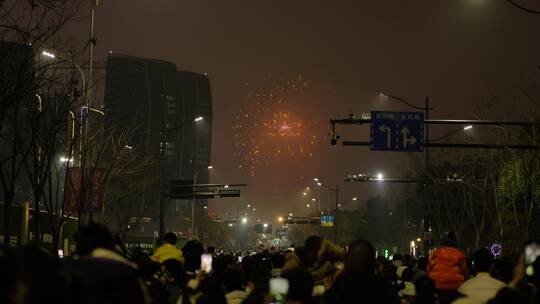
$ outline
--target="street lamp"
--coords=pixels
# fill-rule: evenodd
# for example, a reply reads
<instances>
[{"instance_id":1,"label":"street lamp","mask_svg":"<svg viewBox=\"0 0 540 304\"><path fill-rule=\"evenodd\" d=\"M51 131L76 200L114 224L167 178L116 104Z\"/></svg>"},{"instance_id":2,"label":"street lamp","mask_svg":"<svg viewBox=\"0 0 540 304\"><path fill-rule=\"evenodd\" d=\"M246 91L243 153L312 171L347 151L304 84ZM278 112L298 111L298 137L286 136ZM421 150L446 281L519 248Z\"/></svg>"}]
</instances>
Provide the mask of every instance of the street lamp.
<instances>
[{"instance_id":1,"label":"street lamp","mask_svg":"<svg viewBox=\"0 0 540 304\"><path fill-rule=\"evenodd\" d=\"M247 224L248 220L246 217L244 217L241 219L242 223L243 224Z\"/></svg>"},{"instance_id":2,"label":"street lamp","mask_svg":"<svg viewBox=\"0 0 540 304\"><path fill-rule=\"evenodd\" d=\"M198 122L203 120L205 118L203 116L199 116L195 118L194 121L194 122Z\"/></svg>"},{"instance_id":3,"label":"street lamp","mask_svg":"<svg viewBox=\"0 0 540 304\"><path fill-rule=\"evenodd\" d=\"M446 134L435 139L429 140L429 142L434 142L439 141L445 139L454 134L460 132L465 131L469 131L473 129L473 126L471 125L467 125L461 128L458 128Z\"/></svg>"},{"instance_id":4,"label":"street lamp","mask_svg":"<svg viewBox=\"0 0 540 304\"><path fill-rule=\"evenodd\" d=\"M377 173L376 178L376 180L383 180L384 176L382 173Z\"/></svg>"},{"instance_id":5,"label":"street lamp","mask_svg":"<svg viewBox=\"0 0 540 304\"><path fill-rule=\"evenodd\" d=\"M351 202L359 200L358 199L358 197L354 197L350 200L342 203L338 203L337 206L337 207L341 207L346 204Z\"/></svg>"},{"instance_id":6,"label":"street lamp","mask_svg":"<svg viewBox=\"0 0 540 304\"><path fill-rule=\"evenodd\" d=\"M279 222L283 222L284 218L283 220L283 217L280 216L278 219Z\"/></svg>"},{"instance_id":7,"label":"street lamp","mask_svg":"<svg viewBox=\"0 0 540 304\"><path fill-rule=\"evenodd\" d=\"M160 152L160 191L159 214L159 237L162 241L163 236L165 232L165 205L164 182L165 160L166 138L166 133L181 129L186 126L201 121L196 118L193 120L184 122L177 126L172 128L166 128L167 125L164 119L162 122L163 128L159 132L161 133ZM193 234L194 222L194 199L195 195L193 193L192 206L192 232ZM214 167L210 164L206 169L211 169ZM195 175L195 180L198 173L198 171ZM194 184L196 183L194 179Z\"/></svg>"},{"instance_id":8,"label":"street lamp","mask_svg":"<svg viewBox=\"0 0 540 304\"><path fill-rule=\"evenodd\" d=\"M74 61L66 57L61 56L50 52L44 51L42 51L42 55L49 58L55 59L57 58L66 61L76 67L81 77L83 90L85 97L86 103L86 107L89 107L89 97L87 93L86 80L84 73L80 65L78 64Z\"/></svg>"},{"instance_id":9,"label":"street lamp","mask_svg":"<svg viewBox=\"0 0 540 304\"><path fill-rule=\"evenodd\" d=\"M60 157L60 159L59 159L61 163L69 163L67 162L71 163L73 162L73 158L71 157L72 158L64 157Z\"/></svg>"},{"instance_id":10,"label":"street lamp","mask_svg":"<svg viewBox=\"0 0 540 304\"><path fill-rule=\"evenodd\" d=\"M67 62L74 66L79 73L81 78L82 85L82 89L85 102L85 106L83 107L89 108L89 98L88 89L86 85L86 78L81 66L74 61L66 57L61 56L44 50L41 53L42 56L47 57L53 59L59 59ZM74 139L75 117L74 112L70 111L73 120L72 125L72 140ZM82 118L82 107L81 109L81 120ZM80 140L79 145L82 145L82 142ZM71 150L69 154L72 154ZM71 147L73 144L71 142ZM82 146L81 149L82 151Z\"/></svg>"},{"instance_id":11,"label":"street lamp","mask_svg":"<svg viewBox=\"0 0 540 304\"><path fill-rule=\"evenodd\" d=\"M312 179L316 182L319 182L319 179L317 178Z\"/></svg>"},{"instance_id":12,"label":"street lamp","mask_svg":"<svg viewBox=\"0 0 540 304\"><path fill-rule=\"evenodd\" d=\"M429 122L429 115L430 111L435 110L429 106L429 99L427 96L425 99L425 107L420 107L413 105L402 98L384 93L380 93L385 97L388 97L395 100L399 101L405 104L414 109L424 111L424 120ZM424 149L425 163L425 169L429 169L429 151L426 146ZM429 137L429 124L425 124L425 142L430 142ZM429 221L427 218L423 222L428 226ZM424 227L424 232L428 231L429 227ZM508 0L506 1L512 1Z\"/></svg>"}]
</instances>

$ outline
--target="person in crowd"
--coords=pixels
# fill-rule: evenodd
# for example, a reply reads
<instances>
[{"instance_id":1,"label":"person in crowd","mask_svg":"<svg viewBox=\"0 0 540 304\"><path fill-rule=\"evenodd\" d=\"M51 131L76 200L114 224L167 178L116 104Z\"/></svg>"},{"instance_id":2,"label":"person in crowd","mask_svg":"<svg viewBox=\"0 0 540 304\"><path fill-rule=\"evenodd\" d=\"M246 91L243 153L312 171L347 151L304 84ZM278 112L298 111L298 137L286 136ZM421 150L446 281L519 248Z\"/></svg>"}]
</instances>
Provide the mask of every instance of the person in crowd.
<instances>
[{"instance_id":1,"label":"person in crowd","mask_svg":"<svg viewBox=\"0 0 540 304\"><path fill-rule=\"evenodd\" d=\"M399 290L399 297L408 303L412 303L416 295L415 284L414 286L413 280L414 276L414 272L412 268L405 266L405 268L402 272L400 278L401 281L403 285L403 289Z\"/></svg>"},{"instance_id":2,"label":"person in crowd","mask_svg":"<svg viewBox=\"0 0 540 304\"><path fill-rule=\"evenodd\" d=\"M165 285L168 295L168 303L172 304L176 303L181 294L182 291L185 286L186 282L185 275L181 262L176 259L166 259L161 265L161 272L166 274L167 279L164 285Z\"/></svg>"},{"instance_id":3,"label":"person in crowd","mask_svg":"<svg viewBox=\"0 0 540 304\"><path fill-rule=\"evenodd\" d=\"M424 276L426 276L426 272L428 261L428 259L424 256L423 256L419 258L416 265L416 271L414 275L413 282L415 282L420 278Z\"/></svg>"},{"instance_id":4,"label":"person in crowd","mask_svg":"<svg viewBox=\"0 0 540 304\"><path fill-rule=\"evenodd\" d=\"M281 275L282 271L282 269L285 265L285 256L278 252L276 252L271 255L272 270L271 273L272 277L277 277Z\"/></svg>"},{"instance_id":5,"label":"person in crowd","mask_svg":"<svg viewBox=\"0 0 540 304\"><path fill-rule=\"evenodd\" d=\"M404 254L403 259L404 266L411 267L409 268L414 269L416 266L417 261L416 261L415 257L408 253L406 254Z\"/></svg>"},{"instance_id":6,"label":"person in crowd","mask_svg":"<svg viewBox=\"0 0 540 304\"><path fill-rule=\"evenodd\" d=\"M283 273L283 278L288 279L289 286L286 298L287 303L292 304L304 304L312 302L312 293L314 284L313 279L309 272L305 269L301 268L296 268Z\"/></svg>"},{"instance_id":7,"label":"person in crowd","mask_svg":"<svg viewBox=\"0 0 540 304\"><path fill-rule=\"evenodd\" d=\"M385 281L382 277L375 275L376 260L375 259L375 250L369 242L364 240L359 240L352 242L349 246L349 250L345 258L345 267L343 273L339 275L334 283L328 291L324 294L322 299L324 303L340 304L343 303L378 303L382 304L391 303L399 303L397 292L391 284Z\"/></svg>"},{"instance_id":8,"label":"person in crowd","mask_svg":"<svg viewBox=\"0 0 540 304\"><path fill-rule=\"evenodd\" d=\"M392 263L395 267L399 269L400 267L404 266L404 263L402 255L399 253L395 253L392 257Z\"/></svg>"},{"instance_id":9,"label":"person in crowd","mask_svg":"<svg viewBox=\"0 0 540 304\"><path fill-rule=\"evenodd\" d=\"M379 275L383 275L383 273L386 267L389 263L389 261L383 256L379 255L376 259L376 266L375 273Z\"/></svg>"},{"instance_id":10,"label":"person in crowd","mask_svg":"<svg viewBox=\"0 0 540 304\"><path fill-rule=\"evenodd\" d=\"M242 304L266 304L270 303L269 285L270 275L269 273L265 273L264 271L256 270L247 277L248 278L247 287L248 295Z\"/></svg>"},{"instance_id":11,"label":"person in crowd","mask_svg":"<svg viewBox=\"0 0 540 304\"><path fill-rule=\"evenodd\" d=\"M298 267L304 267L303 261L305 260L306 252L306 248L302 246L301 247L297 247L294 251L290 250L287 250L285 254L285 264L282 270L284 271Z\"/></svg>"},{"instance_id":12,"label":"person in crowd","mask_svg":"<svg viewBox=\"0 0 540 304\"><path fill-rule=\"evenodd\" d=\"M213 246L208 246L207 249L206 253L207 252L209 254L215 255L216 253L216 248Z\"/></svg>"},{"instance_id":13,"label":"person in crowd","mask_svg":"<svg viewBox=\"0 0 540 304\"><path fill-rule=\"evenodd\" d=\"M196 298L196 304L227 304L227 300L225 295L225 291L224 291L222 282L215 276L210 275L202 280L199 287L199 293Z\"/></svg>"},{"instance_id":14,"label":"person in crowd","mask_svg":"<svg viewBox=\"0 0 540 304\"><path fill-rule=\"evenodd\" d=\"M222 277L225 290L225 296L228 304L241 304L248 294L245 290L245 280L243 274L241 270L235 267L230 267L225 270Z\"/></svg>"},{"instance_id":15,"label":"person in crowd","mask_svg":"<svg viewBox=\"0 0 540 304\"><path fill-rule=\"evenodd\" d=\"M436 290L434 281L430 277L426 276L422 276L415 281L415 291L416 295L414 301L411 303L416 304L433 304L437 303L436 300Z\"/></svg>"},{"instance_id":16,"label":"person in crowd","mask_svg":"<svg viewBox=\"0 0 540 304\"><path fill-rule=\"evenodd\" d=\"M152 255L152 259L160 263L162 263L168 259L175 259L184 264L184 258L181 250L176 247L177 240L177 236L172 232L166 232L163 237L163 244L157 248L156 252Z\"/></svg>"},{"instance_id":17,"label":"person in crowd","mask_svg":"<svg viewBox=\"0 0 540 304\"><path fill-rule=\"evenodd\" d=\"M184 264L185 273L192 277L195 275L196 270L200 269L201 260L201 256L205 251L202 243L197 240L191 240L186 243L182 249L183 256L185 261Z\"/></svg>"},{"instance_id":18,"label":"person in crowd","mask_svg":"<svg viewBox=\"0 0 540 304\"><path fill-rule=\"evenodd\" d=\"M385 281L389 283L397 289L395 290L400 290L404 288L404 284L403 283L399 281L399 277L397 273L397 269L395 265L391 263L389 263L384 266L383 272L382 270L381 276Z\"/></svg>"},{"instance_id":19,"label":"person in crowd","mask_svg":"<svg viewBox=\"0 0 540 304\"><path fill-rule=\"evenodd\" d=\"M495 297L487 302L489 304L531 304L533 303L540 304L540 258L537 258L532 265L526 265L524 257L521 256L514 271L514 277L506 287L499 290Z\"/></svg>"},{"instance_id":20,"label":"person in crowd","mask_svg":"<svg viewBox=\"0 0 540 304\"><path fill-rule=\"evenodd\" d=\"M489 300L495 297L495 296L500 289L504 288L505 283L491 277L490 272L493 268L494 258L491 252L487 249L483 248L476 251L473 256L473 262L472 267L476 275L472 278L466 281L458 288L458 292L465 296L453 302L457 304L463 304L475 302L476 303L485 303Z\"/></svg>"},{"instance_id":21,"label":"person in crowd","mask_svg":"<svg viewBox=\"0 0 540 304\"><path fill-rule=\"evenodd\" d=\"M313 277L315 284L323 284L324 277L327 271L332 269L334 267L334 263L342 259L344 254L344 249L331 242L318 236L311 236L306 239L304 250L300 250L299 248L290 254L289 263L287 261L283 271L297 267L301 265L307 269ZM297 259L301 263L291 263L293 262L297 262ZM298 259L294 258L295 255Z\"/></svg>"},{"instance_id":22,"label":"person in crowd","mask_svg":"<svg viewBox=\"0 0 540 304\"><path fill-rule=\"evenodd\" d=\"M466 278L467 271L467 267L464 253L457 249L458 245L457 238L453 232L449 232L444 236L441 247L435 250L428 264L427 275L434 280L441 304L450 303L458 297L458 293L457 290Z\"/></svg>"},{"instance_id":23,"label":"person in crowd","mask_svg":"<svg viewBox=\"0 0 540 304\"><path fill-rule=\"evenodd\" d=\"M0 303L69 303L75 299L67 282L58 272L58 260L52 257L42 249L34 246L25 246L0 252Z\"/></svg>"},{"instance_id":24,"label":"person in crowd","mask_svg":"<svg viewBox=\"0 0 540 304\"><path fill-rule=\"evenodd\" d=\"M79 259L64 259L61 268L62 273L79 288L72 293L79 298L72 302L97 303L150 303L150 298L139 275L138 266L116 251L112 235L105 227L95 223L90 223L86 226L81 226L75 237Z\"/></svg>"},{"instance_id":25,"label":"person in crowd","mask_svg":"<svg viewBox=\"0 0 540 304\"><path fill-rule=\"evenodd\" d=\"M495 260L491 274L493 278L497 279L507 284L513 279L515 261L519 260L519 256L515 257L509 256L504 256Z\"/></svg>"}]
</instances>

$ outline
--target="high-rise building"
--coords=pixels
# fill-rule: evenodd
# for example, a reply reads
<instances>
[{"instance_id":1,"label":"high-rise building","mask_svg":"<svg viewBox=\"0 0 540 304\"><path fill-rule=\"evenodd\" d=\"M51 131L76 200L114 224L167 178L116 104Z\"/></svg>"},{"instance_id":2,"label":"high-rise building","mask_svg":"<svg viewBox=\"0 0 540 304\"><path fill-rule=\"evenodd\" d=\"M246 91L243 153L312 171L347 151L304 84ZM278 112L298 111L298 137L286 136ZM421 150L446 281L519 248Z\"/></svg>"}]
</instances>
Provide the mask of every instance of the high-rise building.
<instances>
[{"instance_id":1,"label":"high-rise building","mask_svg":"<svg viewBox=\"0 0 540 304\"><path fill-rule=\"evenodd\" d=\"M142 149L144 153L160 156L161 147L165 147L164 152L163 163L152 167L150 174L154 176L163 174L163 184L168 185L170 179L183 179L192 180L197 171L197 183L208 183L208 173L206 169L210 164L212 125L212 105L209 79L206 75L189 72L179 71L174 63L158 60L116 54L108 56L105 95L105 124L109 127L135 129L132 147L136 149ZM167 200L166 213L167 217L191 218L191 204L186 202ZM159 195L144 195L140 197L149 207L147 215L157 220ZM198 201L196 205L198 210L202 210L205 201ZM203 116L203 121L194 122L195 117ZM170 228L169 222L166 228Z\"/></svg>"}]
</instances>

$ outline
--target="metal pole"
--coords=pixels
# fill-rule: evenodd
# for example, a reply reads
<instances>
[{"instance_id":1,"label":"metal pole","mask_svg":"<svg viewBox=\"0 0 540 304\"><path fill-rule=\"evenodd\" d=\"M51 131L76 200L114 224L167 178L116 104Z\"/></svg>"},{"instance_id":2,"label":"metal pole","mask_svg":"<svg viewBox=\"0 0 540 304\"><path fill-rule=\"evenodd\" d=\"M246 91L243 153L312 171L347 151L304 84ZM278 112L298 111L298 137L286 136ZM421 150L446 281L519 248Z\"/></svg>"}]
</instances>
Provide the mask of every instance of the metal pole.
<instances>
[{"instance_id":1,"label":"metal pole","mask_svg":"<svg viewBox=\"0 0 540 304\"><path fill-rule=\"evenodd\" d=\"M93 58L93 49L95 40L94 37L95 10L95 5L96 7L98 1L96 0L91 0L91 13L90 26L89 49L89 62L88 69L89 67L88 74L88 89L87 96L86 105L88 109L91 107L91 96L90 91L92 80ZM88 117L86 121L88 122Z\"/></svg>"},{"instance_id":2,"label":"metal pole","mask_svg":"<svg viewBox=\"0 0 540 304\"><path fill-rule=\"evenodd\" d=\"M165 230L165 218L164 211L165 213L164 190L163 183L164 175L165 143L166 138L165 137L165 131L166 123L163 119L163 124L161 132L160 151L160 190L159 213L159 240L162 241Z\"/></svg>"},{"instance_id":3,"label":"metal pole","mask_svg":"<svg viewBox=\"0 0 540 304\"><path fill-rule=\"evenodd\" d=\"M431 240L426 240L426 236L431 235L429 234L431 222L431 216L432 204L428 199L427 192L427 188L424 183L425 202L426 206L425 207L424 223L423 228L424 232L422 237L424 241L424 256L429 257L429 253L431 245ZM429 159L430 161L429 155L429 151L428 146L425 146L425 170L427 175L430 167ZM429 97L426 96L425 103L425 119L429 121L429 113L430 109L429 104ZM429 143L429 124L425 124L425 143Z\"/></svg>"},{"instance_id":4,"label":"metal pole","mask_svg":"<svg viewBox=\"0 0 540 304\"><path fill-rule=\"evenodd\" d=\"M89 54L88 75L88 79L86 91L86 109L87 107L86 115L84 123L84 146L85 154L89 153L88 140L89 121L91 104L91 87L92 79L93 59L94 35L95 9L95 5L97 5L97 0L92 0L91 3L90 35L89 38ZM92 220L93 211L93 207L89 199L88 191L91 183L91 178L87 169L87 163L88 155L85 155L82 168L83 182L87 184L84 188L84 199L85 200L81 199L81 203L88 206L89 220ZM81 205L78 209L83 209ZM81 213L81 218L83 215Z\"/></svg>"},{"instance_id":5,"label":"metal pole","mask_svg":"<svg viewBox=\"0 0 540 304\"><path fill-rule=\"evenodd\" d=\"M429 97L426 97L425 102L425 120L429 120L429 113L430 109L429 104ZM427 147L424 147L425 155L425 168L427 169L429 166L429 152ZM427 143L429 140L429 124L426 124L425 127L425 142Z\"/></svg>"},{"instance_id":6,"label":"metal pole","mask_svg":"<svg viewBox=\"0 0 540 304\"><path fill-rule=\"evenodd\" d=\"M194 175L193 188L192 194L191 209L192 216L191 227L192 239L194 238L195 234L195 191L195 186L197 183L196 181L199 173L201 172L198 169Z\"/></svg>"},{"instance_id":7,"label":"metal pole","mask_svg":"<svg viewBox=\"0 0 540 304\"><path fill-rule=\"evenodd\" d=\"M337 243L338 229L338 222L337 220L339 208L339 184L337 184L336 187L336 196L335 209L334 228L334 243Z\"/></svg>"}]
</instances>

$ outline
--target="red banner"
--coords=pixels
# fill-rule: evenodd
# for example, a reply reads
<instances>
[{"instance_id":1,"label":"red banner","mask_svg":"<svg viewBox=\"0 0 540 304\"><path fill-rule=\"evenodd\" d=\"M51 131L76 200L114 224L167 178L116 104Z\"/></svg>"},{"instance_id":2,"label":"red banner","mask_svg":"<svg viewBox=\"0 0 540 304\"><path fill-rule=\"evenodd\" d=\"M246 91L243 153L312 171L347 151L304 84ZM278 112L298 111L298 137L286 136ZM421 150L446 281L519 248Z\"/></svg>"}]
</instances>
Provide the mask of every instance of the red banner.
<instances>
[{"instance_id":1,"label":"red banner","mask_svg":"<svg viewBox=\"0 0 540 304\"><path fill-rule=\"evenodd\" d=\"M83 181L82 171L82 167L71 167L73 168L68 168L67 177L66 199L67 205L67 209L72 212L78 211L81 200L81 189ZM86 192L91 203L92 212L100 212L103 205L104 191L103 187L105 174L104 168L91 168L87 169L92 176L90 181L87 186L88 188ZM84 209L90 208L88 207Z\"/></svg>"}]
</instances>

